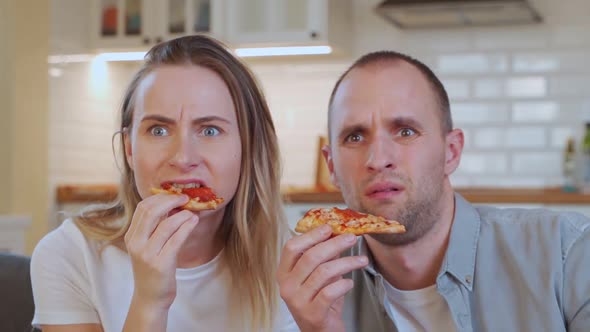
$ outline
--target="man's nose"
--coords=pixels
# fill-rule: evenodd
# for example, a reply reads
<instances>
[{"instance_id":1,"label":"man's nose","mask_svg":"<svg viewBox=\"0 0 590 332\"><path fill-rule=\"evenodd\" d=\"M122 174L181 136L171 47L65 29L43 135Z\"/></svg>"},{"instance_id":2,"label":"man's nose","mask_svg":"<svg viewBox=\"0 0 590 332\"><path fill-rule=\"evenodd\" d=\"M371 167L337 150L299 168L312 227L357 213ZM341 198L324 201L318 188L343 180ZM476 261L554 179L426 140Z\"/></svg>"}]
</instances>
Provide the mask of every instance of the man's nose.
<instances>
[{"instance_id":1,"label":"man's nose","mask_svg":"<svg viewBox=\"0 0 590 332\"><path fill-rule=\"evenodd\" d=\"M393 169L394 168L393 154L394 142L384 135L379 135L374 137L374 138L370 144L366 163L366 167L371 171L378 171L389 168Z\"/></svg>"}]
</instances>

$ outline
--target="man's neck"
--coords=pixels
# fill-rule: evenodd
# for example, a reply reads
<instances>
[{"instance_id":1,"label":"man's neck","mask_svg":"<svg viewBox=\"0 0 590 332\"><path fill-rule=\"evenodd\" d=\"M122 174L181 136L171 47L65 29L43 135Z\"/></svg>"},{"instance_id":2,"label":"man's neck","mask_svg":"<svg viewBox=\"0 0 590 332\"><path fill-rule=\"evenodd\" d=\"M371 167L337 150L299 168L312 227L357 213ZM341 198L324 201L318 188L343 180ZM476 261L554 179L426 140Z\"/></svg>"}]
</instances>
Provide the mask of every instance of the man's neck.
<instances>
[{"instance_id":1,"label":"man's neck","mask_svg":"<svg viewBox=\"0 0 590 332\"><path fill-rule=\"evenodd\" d=\"M401 290L413 290L425 288L435 283L447 249L454 216L454 193L450 190L444 196L440 218L429 231L421 238L410 244L402 246L387 246L368 236L364 236L375 263L375 269L394 287Z\"/></svg>"}]
</instances>

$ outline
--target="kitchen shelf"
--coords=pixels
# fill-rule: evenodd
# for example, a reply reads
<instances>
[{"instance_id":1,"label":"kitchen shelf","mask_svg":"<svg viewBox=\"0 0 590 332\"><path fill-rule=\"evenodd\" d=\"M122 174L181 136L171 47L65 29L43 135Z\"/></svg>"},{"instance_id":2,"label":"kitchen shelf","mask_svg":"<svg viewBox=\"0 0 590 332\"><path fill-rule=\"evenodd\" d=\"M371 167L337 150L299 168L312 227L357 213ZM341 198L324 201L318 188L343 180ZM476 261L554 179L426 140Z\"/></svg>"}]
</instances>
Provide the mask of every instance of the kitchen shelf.
<instances>
[{"instance_id":1,"label":"kitchen shelf","mask_svg":"<svg viewBox=\"0 0 590 332\"><path fill-rule=\"evenodd\" d=\"M471 203L531 204L561 204L570 205L590 204L590 195L579 193L566 193L557 188L457 188L455 189ZM57 187L56 199L58 204L75 203L92 203L113 201L117 196L117 185L112 184L100 185L62 185ZM283 196L286 203L332 203L339 204L344 202L339 191L323 191L312 188L298 188L284 191Z\"/></svg>"}]
</instances>

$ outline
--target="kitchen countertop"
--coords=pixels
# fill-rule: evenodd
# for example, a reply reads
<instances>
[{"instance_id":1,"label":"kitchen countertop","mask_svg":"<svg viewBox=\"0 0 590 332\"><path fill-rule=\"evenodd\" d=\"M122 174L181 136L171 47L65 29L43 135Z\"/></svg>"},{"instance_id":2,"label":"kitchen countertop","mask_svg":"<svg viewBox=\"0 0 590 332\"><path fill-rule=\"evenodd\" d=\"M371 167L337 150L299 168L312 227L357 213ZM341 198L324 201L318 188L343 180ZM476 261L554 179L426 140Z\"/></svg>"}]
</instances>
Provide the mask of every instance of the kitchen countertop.
<instances>
[{"instance_id":1,"label":"kitchen countertop","mask_svg":"<svg viewBox=\"0 0 590 332\"><path fill-rule=\"evenodd\" d=\"M569 204L573 205L590 204L590 194L572 193L565 193L559 188L455 188L459 193L472 203L532 204ZM114 200L117 196L117 185L111 184L103 184L101 185L62 185L57 187L56 201L60 204L75 203L106 202ZM286 203L342 203L343 199L339 191L323 191L312 188L290 188L282 193Z\"/></svg>"}]
</instances>

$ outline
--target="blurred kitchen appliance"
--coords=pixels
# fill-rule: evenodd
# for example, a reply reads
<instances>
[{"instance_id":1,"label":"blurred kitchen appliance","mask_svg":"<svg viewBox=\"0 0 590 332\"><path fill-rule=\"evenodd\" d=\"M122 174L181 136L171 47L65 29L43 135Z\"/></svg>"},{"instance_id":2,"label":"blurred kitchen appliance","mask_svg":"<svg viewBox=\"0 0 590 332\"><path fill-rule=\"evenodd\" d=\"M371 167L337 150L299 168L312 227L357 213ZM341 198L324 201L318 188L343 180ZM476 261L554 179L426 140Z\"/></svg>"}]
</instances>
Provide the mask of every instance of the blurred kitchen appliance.
<instances>
[{"instance_id":1,"label":"blurred kitchen appliance","mask_svg":"<svg viewBox=\"0 0 590 332\"><path fill-rule=\"evenodd\" d=\"M542 21L541 17L533 7L525 0L383 0L376 8L376 13L401 29L420 28L432 28L440 27L498 25L537 23Z\"/></svg>"}]
</instances>

